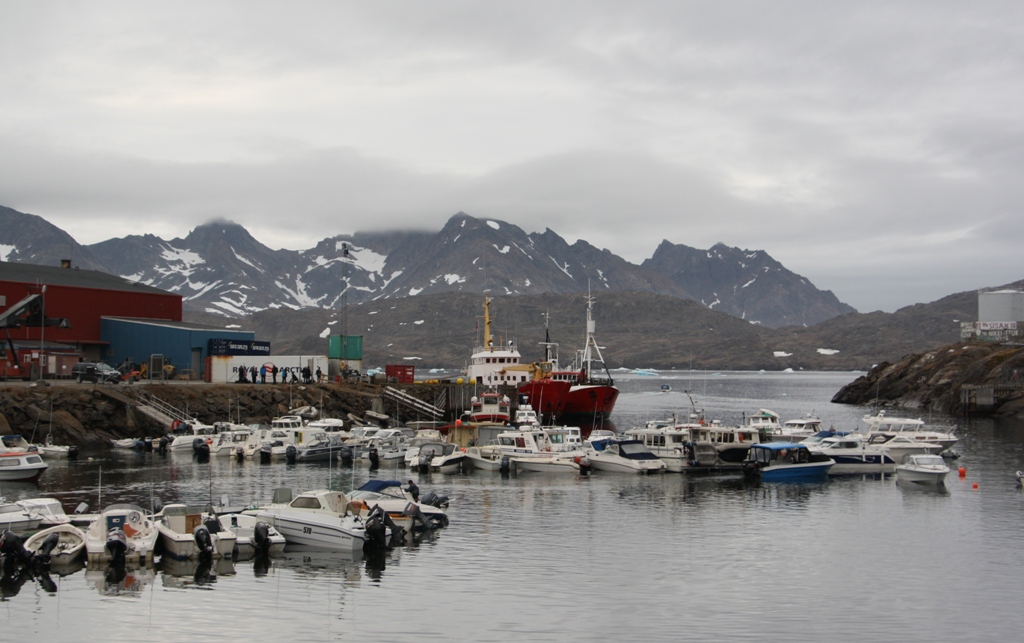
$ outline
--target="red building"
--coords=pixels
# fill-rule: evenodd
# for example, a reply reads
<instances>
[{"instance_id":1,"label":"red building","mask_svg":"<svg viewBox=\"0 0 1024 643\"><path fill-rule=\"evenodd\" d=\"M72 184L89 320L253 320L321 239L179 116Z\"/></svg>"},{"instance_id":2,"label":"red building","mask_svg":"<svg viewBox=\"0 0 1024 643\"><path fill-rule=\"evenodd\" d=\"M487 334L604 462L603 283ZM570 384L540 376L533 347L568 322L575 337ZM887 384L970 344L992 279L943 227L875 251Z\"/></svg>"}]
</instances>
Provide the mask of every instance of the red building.
<instances>
[{"instance_id":1,"label":"red building","mask_svg":"<svg viewBox=\"0 0 1024 643\"><path fill-rule=\"evenodd\" d=\"M67 327L28 325L5 330L20 352L22 346L56 343L71 347L89 361L99 360L105 343L101 337L101 316L110 316L168 320L178 322L182 321L182 296L113 275L95 271L7 262L0 262L0 314L32 294L42 294L43 317L67 319ZM4 330L0 330L5 359L9 361L9 344Z\"/></svg>"}]
</instances>

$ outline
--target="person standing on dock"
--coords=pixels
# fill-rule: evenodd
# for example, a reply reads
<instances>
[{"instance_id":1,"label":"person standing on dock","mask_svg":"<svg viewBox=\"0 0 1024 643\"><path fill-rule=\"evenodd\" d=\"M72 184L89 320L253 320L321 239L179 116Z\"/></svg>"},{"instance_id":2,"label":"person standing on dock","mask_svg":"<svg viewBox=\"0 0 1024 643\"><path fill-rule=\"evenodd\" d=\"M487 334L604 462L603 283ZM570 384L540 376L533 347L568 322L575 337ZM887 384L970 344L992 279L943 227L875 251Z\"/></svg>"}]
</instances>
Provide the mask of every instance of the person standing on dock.
<instances>
[{"instance_id":1,"label":"person standing on dock","mask_svg":"<svg viewBox=\"0 0 1024 643\"><path fill-rule=\"evenodd\" d=\"M274 384L276 384L279 370L275 363L271 368L272 382Z\"/></svg>"},{"instance_id":2,"label":"person standing on dock","mask_svg":"<svg viewBox=\"0 0 1024 643\"><path fill-rule=\"evenodd\" d=\"M316 374L316 382L321 384L323 377L322 371L320 367L321 366L317 366L315 374Z\"/></svg>"},{"instance_id":3,"label":"person standing on dock","mask_svg":"<svg viewBox=\"0 0 1024 643\"><path fill-rule=\"evenodd\" d=\"M262 384L266 384L267 368L265 364L260 367L260 383Z\"/></svg>"}]
</instances>

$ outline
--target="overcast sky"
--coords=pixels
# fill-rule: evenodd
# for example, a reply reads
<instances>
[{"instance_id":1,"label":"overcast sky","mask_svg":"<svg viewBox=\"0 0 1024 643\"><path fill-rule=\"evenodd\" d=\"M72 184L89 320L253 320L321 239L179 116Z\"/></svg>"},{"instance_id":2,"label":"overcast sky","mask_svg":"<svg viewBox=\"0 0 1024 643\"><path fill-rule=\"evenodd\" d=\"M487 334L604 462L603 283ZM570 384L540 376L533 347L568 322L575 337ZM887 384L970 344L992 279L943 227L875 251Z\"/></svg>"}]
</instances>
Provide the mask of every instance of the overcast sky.
<instances>
[{"instance_id":1,"label":"overcast sky","mask_svg":"<svg viewBox=\"0 0 1024 643\"><path fill-rule=\"evenodd\" d=\"M416 228L436 231L455 212L508 221L530 232L550 228L571 242L581 238L639 264L664 240L704 249L716 243L763 251L864 313L935 300L947 294L1024 279L1024 217L1019 213L1024 187L1024 2L682 2L281 2L67 3L0 0L0 204L42 216L86 244L135 233L154 233L170 240L215 217L236 220L270 248L306 249L324 237L364 230Z\"/></svg>"}]
</instances>

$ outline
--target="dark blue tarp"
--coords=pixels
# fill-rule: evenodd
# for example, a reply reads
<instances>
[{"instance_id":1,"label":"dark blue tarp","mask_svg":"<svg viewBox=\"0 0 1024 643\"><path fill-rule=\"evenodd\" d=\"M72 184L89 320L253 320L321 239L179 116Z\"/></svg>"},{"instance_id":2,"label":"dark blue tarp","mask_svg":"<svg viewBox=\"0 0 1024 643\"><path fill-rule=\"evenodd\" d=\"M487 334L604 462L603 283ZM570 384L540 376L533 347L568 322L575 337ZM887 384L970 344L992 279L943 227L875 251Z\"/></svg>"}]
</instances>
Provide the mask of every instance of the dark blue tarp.
<instances>
[{"instance_id":1,"label":"dark blue tarp","mask_svg":"<svg viewBox=\"0 0 1024 643\"><path fill-rule=\"evenodd\" d=\"M401 486L400 481L390 480L369 480L357 489L374 492L382 492L391 487Z\"/></svg>"}]
</instances>

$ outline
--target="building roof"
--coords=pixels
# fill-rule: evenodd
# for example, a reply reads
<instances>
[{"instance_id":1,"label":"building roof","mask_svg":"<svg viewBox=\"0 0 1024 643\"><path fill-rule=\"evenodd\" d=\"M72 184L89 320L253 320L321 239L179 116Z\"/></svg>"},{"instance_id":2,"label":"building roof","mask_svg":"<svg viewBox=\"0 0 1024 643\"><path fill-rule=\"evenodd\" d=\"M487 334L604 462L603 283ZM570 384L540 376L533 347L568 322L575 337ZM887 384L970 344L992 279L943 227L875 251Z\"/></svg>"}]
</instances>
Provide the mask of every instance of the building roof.
<instances>
[{"instance_id":1,"label":"building roof","mask_svg":"<svg viewBox=\"0 0 1024 643\"><path fill-rule=\"evenodd\" d=\"M254 334L255 331L236 328L228 328L194 323L182 321L176 321L163 319L141 318L106 316L101 316L101 320L108 320L119 321L174 328L184 330L207 331L211 331L235 333Z\"/></svg>"},{"instance_id":2,"label":"building roof","mask_svg":"<svg viewBox=\"0 0 1024 643\"><path fill-rule=\"evenodd\" d=\"M70 287L125 291L181 297L174 293L99 271L0 261L0 281L34 284L57 285Z\"/></svg>"}]
</instances>

